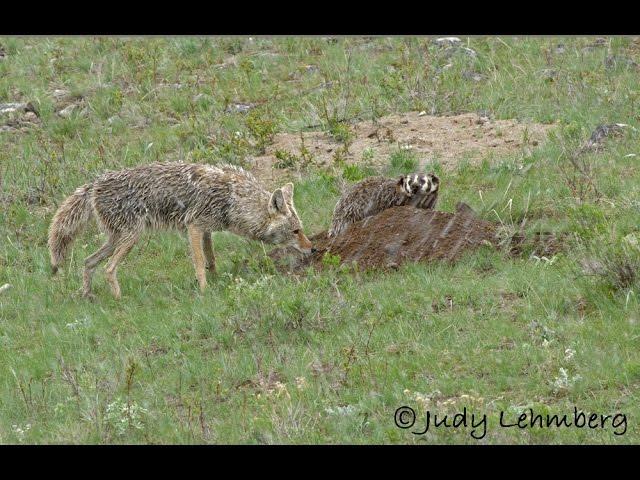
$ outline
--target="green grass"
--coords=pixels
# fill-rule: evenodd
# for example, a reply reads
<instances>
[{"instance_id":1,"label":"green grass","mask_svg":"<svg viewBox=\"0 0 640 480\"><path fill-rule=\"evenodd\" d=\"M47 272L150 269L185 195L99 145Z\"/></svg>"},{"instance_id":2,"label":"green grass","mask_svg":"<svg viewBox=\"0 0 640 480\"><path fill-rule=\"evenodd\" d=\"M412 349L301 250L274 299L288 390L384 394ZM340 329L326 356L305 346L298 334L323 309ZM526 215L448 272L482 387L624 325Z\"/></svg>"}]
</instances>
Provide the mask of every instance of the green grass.
<instances>
[{"instance_id":1,"label":"green grass","mask_svg":"<svg viewBox=\"0 0 640 480\"><path fill-rule=\"evenodd\" d=\"M613 37L607 46L584 51L591 38L486 38L468 39L476 58L460 53L448 58L426 38L322 39L213 38L145 39L93 38L0 38L8 57L0 62L0 102L31 101L38 107L42 124L25 132L0 132L0 283L13 285L0 295L0 443L477 443L466 430L437 429L421 437L394 425L394 411L402 405L413 406L422 418L424 411L456 413L465 406L490 418L484 443L638 443L640 364L640 250L640 171L640 140L633 130L585 159L597 188L575 189L586 182L568 163L567 156L599 123L622 122L639 128L640 83L636 72L620 64L609 70L604 63L609 53L640 60L630 38ZM452 211L458 201L465 201L483 216L514 232L526 218L526 232L549 231L565 235L565 250L550 259L514 258L484 248L455 264L406 265L394 272L349 272L328 263L325 272L292 277L276 274L261 245L227 233L214 234L219 273L204 294L198 294L186 240L179 233L147 234L118 269L123 299L113 300L100 269L95 278L96 303L78 298L82 261L102 243L94 227L79 237L63 272L54 278L49 273L46 232L56 206L77 187L101 171L160 160L244 163L247 156L260 154L275 132L319 128L346 144L350 139L349 123L413 109L439 115L487 109L494 117L560 123L553 136L529 154L516 153L447 171L432 165L444 183L438 209ZM363 157L363 166L310 167L296 184L295 202L309 236L328 227L341 181L355 181L373 173L394 174L414 169L413 156L400 150L390 156L387 169L376 173ZM514 412L530 405L539 413L572 414L574 405L586 412L628 414L628 431L619 437L612 429L507 429L497 427L499 411ZM62 87L84 99L70 118L59 118L52 92ZM248 115L224 111L233 103L258 104ZM581 265L584 258L599 262L599 272L587 274ZM480 83L463 78L465 70L485 75ZM565 44L564 54L554 53L558 43Z\"/></svg>"}]
</instances>

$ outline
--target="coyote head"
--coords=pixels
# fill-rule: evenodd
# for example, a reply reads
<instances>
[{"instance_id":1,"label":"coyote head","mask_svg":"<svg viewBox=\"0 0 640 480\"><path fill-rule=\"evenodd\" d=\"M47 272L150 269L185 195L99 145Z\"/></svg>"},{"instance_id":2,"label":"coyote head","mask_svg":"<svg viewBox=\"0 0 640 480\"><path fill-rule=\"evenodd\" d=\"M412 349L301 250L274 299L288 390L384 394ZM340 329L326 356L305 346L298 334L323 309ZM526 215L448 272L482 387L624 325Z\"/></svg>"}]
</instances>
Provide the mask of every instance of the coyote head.
<instances>
[{"instance_id":1,"label":"coyote head","mask_svg":"<svg viewBox=\"0 0 640 480\"><path fill-rule=\"evenodd\" d=\"M281 188L275 190L271 195L268 206L268 211L270 219L266 232L262 238L266 243L280 244L284 244L295 248L302 253L309 253L313 251L312 244L303 232L303 227L293 203L293 183L288 183Z\"/></svg>"}]
</instances>

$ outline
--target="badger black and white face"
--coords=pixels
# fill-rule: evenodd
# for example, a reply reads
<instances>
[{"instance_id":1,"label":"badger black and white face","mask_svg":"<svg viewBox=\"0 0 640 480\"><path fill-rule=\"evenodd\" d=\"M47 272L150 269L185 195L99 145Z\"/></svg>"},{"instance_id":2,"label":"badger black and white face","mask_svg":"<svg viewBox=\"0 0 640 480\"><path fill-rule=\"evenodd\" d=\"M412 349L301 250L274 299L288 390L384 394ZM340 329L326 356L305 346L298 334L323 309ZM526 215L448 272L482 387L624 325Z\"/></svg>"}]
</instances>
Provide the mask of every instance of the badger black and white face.
<instances>
[{"instance_id":1,"label":"badger black and white face","mask_svg":"<svg viewBox=\"0 0 640 480\"><path fill-rule=\"evenodd\" d=\"M408 199L406 204L419 208L430 209L434 209L438 197L440 181L438 177L432 173L427 174L421 173L415 173L407 176L407 188L409 192Z\"/></svg>"},{"instance_id":2,"label":"badger black and white face","mask_svg":"<svg viewBox=\"0 0 640 480\"><path fill-rule=\"evenodd\" d=\"M405 175L400 177L397 183L397 188L400 193L408 197L412 197L414 191L413 184L413 174Z\"/></svg>"},{"instance_id":3,"label":"badger black and white face","mask_svg":"<svg viewBox=\"0 0 640 480\"><path fill-rule=\"evenodd\" d=\"M433 173L426 174L420 173L421 174L415 173L407 175L407 188L411 195L425 195L437 191L439 187L439 178Z\"/></svg>"}]
</instances>

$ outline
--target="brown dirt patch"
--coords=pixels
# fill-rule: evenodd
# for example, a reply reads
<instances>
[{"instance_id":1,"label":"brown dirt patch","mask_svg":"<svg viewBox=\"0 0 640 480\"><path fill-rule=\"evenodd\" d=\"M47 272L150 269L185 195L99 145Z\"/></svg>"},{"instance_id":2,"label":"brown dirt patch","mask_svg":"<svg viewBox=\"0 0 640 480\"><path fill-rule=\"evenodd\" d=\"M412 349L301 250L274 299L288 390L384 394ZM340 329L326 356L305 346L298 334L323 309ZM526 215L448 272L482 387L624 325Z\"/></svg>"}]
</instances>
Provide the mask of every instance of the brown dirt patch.
<instances>
[{"instance_id":1,"label":"brown dirt patch","mask_svg":"<svg viewBox=\"0 0 640 480\"><path fill-rule=\"evenodd\" d=\"M294 254L290 249L276 248L269 254L281 270L292 271L304 269L309 266L322 267L325 253L339 256L341 264L350 264L354 261L361 269L374 268L393 269L404 263L435 260L455 261L465 252L483 245L496 246L496 224L479 219L470 207L463 203L458 203L455 213L420 209L410 206L394 207L352 225L339 235L330 239L323 232L311 238L317 253L305 257Z\"/></svg>"},{"instance_id":2,"label":"brown dirt patch","mask_svg":"<svg viewBox=\"0 0 640 480\"><path fill-rule=\"evenodd\" d=\"M363 163L363 152L369 149L373 156L370 163L374 166L388 166L390 154L400 148L408 148L417 153L421 167L427 162L438 160L445 169L453 169L463 158L473 163L479 161L489 152L500 155L519 150L529 151L543 141L552 125L519 122L514 120L493 120L475 113L469 113L452 116L439 116L421 115L419 111L397 114L393 114L380 118L377 122L365 121L349 125L354 136L347 153L341 152L342 144L326 132L280 133L275 135L273 143L267 147L266 154L253 159L252 170L261 178L270 183L283 175L284 171L275 167L279 162L275 154L282 151L301 158L302 142L311 155L315 164L328 166L332 164L336 155L342 155L345 163Z\"/></svg>"}]
</instances>

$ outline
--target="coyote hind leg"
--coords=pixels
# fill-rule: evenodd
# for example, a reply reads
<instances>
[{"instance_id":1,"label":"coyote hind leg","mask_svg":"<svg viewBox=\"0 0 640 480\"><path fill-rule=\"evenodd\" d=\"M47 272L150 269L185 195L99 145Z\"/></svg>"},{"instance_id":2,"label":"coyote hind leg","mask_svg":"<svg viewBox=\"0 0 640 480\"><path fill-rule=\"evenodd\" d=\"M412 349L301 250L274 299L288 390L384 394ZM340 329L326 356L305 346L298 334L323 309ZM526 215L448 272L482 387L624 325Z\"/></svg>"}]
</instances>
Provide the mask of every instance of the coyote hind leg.
<instances>
[{"instance_id":1,"label":"coyote hind leg","mask_svg":"<svg viewBox=\"0 0 640 480\"><path fill-rule=\"evenodd\" d=\"M107 280L110 284L113 295L118 300L121 296L121 292L116 273L118 265L122 260L131 250L139 238L139 233L136 231L118 239L118 240L113 253L107 264L105 271Z\"/></svg>"},{"instance_id":2,"label":"coyote hind leg","mask_svg":"<svg viewBox=\"0 0 640 480\"><path fill-rule=\"evenodd\" d=\"M203 246L204 254L206 261L206 268L212 273L216 273L216 266L212 240L210 232L204 232L203 237Z\"/></svg>"},{"instance_id":3,"label":"coyote hind leg","mask_svg":"<svg viewBox=\"0 0 640 480\"><path fill-rule=\"evenodd\" d=\"M91 289L92 277L96 267L100 263L112 254L115 248L114 238L111 235L106 242L94 253L85 259L85 266L83 274L83 284L82 295L87 298L91 298Z\"/></svg>"},{"instance_id":4,"label":"coyote hind leg","mask_svg":"<svg viewBox=\"0 0 640 480\"><path fill-rule=\"evenodd\" d=\"M199 285L201 291L204 291L207 283L205 269L205 257L203 249L204 232L199 228L193 225L188 225L188 233L196 275Z\"/></svg>"}]
</instances>

